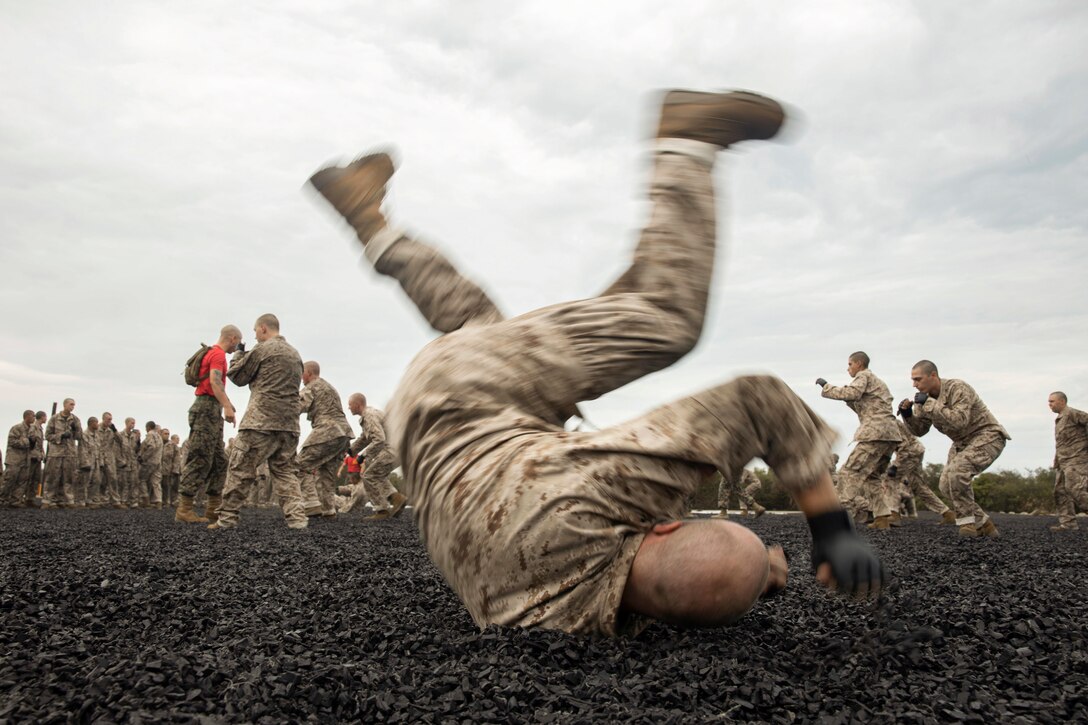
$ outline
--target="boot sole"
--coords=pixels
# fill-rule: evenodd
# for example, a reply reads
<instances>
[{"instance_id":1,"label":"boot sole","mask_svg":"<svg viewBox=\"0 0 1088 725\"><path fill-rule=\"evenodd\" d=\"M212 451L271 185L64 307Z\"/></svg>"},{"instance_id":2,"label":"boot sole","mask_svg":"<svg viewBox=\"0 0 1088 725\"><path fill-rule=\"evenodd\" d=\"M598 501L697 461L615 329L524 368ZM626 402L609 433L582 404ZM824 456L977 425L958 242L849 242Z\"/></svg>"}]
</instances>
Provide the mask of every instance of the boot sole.
<instances>
[{"instance_id":1,"label":"boot sole","mask_svg":"<svg viewBox=\"0 0 1088 725\"><path fill-rule=\"evenodd\" d=\"M378 199L378 193L382 190L392 177L395 169L392 159L387 153L381 152L360 157L345 167L332 166L321 169L310 177L309 182L316 190L324 196L325 190L331 185L342 179L351 172L361 169L373 163L383 160L388 161L389 169L381 184L376 186L375 193L367 196L367 201Z\"/></svg>"},{"instance_id":2,"label":"boot sole","mask_svg":"<svg viewBox=\"0 0 1088 725\"><path fill-rule=\"evenodd\" d=\"M755 118L747 120L723 116L720 119L743 125L751 134L747 137L752 140L764 140L772 138L778 134L785 123L786 115L783 107L778 101L762 95L746 91L735 91L723 93L714 93L684 90L670 90L666 95L661 106L687 105L708 107L720 104L725 97L741 105L748 104ZM769 133L754 126L753 121L760 125L771 123L774 127ZM758 115L765 115L765 118L758 118ZM748 115L739 113L735 115Z\"/></svg>"}]
</instances>

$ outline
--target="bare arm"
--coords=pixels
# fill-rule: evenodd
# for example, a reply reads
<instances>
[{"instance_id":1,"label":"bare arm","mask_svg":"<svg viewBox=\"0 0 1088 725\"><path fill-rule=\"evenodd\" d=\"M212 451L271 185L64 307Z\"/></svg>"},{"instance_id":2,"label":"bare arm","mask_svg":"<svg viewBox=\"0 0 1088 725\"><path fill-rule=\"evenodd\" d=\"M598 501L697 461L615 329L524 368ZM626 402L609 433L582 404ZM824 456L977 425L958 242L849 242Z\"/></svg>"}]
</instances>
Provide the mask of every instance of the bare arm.
<instances>
[{"instance_id":1,"label":"bare arm","mask_svg":"<svg viewBox=\"0 0 1088 725\"><path fill-rule=\"evenodd\" d=\"M227 395L222 377L222 371L218 369L212 369L209 378L211 388L216 399L222 406L225 420L235 426L235 410Z\"/></svg>"}]
</instances>

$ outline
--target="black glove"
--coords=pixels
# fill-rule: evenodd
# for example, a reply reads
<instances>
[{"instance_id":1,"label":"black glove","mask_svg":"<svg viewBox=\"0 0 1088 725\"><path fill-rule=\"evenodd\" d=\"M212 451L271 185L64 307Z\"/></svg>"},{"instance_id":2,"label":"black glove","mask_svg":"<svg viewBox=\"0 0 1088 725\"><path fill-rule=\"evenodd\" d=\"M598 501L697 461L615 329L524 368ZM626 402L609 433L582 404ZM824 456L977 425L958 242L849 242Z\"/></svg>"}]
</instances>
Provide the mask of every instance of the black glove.
<instances>
[{"instance_id":1,"label":"black glove","mask_svg":"<svg viewBox=\"0 0 1088 725\"><path fill-rule=\"evenodd\" d=\"M111 431L116 432L117 432L117 429L115 425L111 422L110 426L109 426Z\"/></svg>"},{"instance_id":2,"label":"black glove","mask_svg":"<svg viewBox=\"0 0 1088 725\"><path fill-rule=\"evenodd\" d=\"M857 593L863 583L871 592L877 584L883 585L885 578L883 566L871 547L858 536L847 513L841 509L817 515L807 520L813 537L812 560L814 571L823 563L829 563L833 577L839 589L852 594Z\"/></svg>"},{"instance_id":3,"label":"black glove","mask_svg":"<svg viewBox=\"0 0 1088 725\"><path fill-rule=\"evenodd\" d=\"M912 405L910 401L905 398L900 404L897 412L904 418L910 418L913 413L912 409Z\"/></svg>"},{"instance_id":4,"label":"black glove","mask_svg":"<svg viewBox=\"0 0 1088 725\"><path fill-rule=\"evenodd\" d=\"M79 429L79 426L75 420L71 420L69 424L69 428L74 432Z\"/></svg>"},{"instance_id":5,"label":"black glove","mask_svg":"<svg viewBox=\"0 0 1088 725\"><path fill-rule=\"evenodd\" d=\"M364 464L365 460L365 456L363 453L359 453L355 458L355 462L360 465Z\"/></svg>"},{"instance_id":6,"label":"black glove","mask_svg":"<svg viewBox=\"0 0 1088 725\"><path fill-rule=\"evenodd\" d=\"M245 343L243 342L239 342L236 348L236 351L244 353L246 351L245 348Z\"/></svg>"},{"instance_id":7,"label":"black glove","mask_svg":"<svg viewBox=\"0 0 1088 725\"><path fill-rule=\"evenodd\" d=\"M917 392L914 397L914 403L920 405L924 405L927 400L929 396L923 392Z\"/></svg>"},{"instance_id":8,"label":"black glove","mask_svg":"<svg viewBox=\"0 0 1088 725\"><path fill-rule=\"evenodd\" d=\"M67 431L66 431L60 435L60 439L63 441L67 440L71 438L71 433Z\"/></svg>"},{"instance_id":9,"label":"black glove","mask_svg":"<svg viewBox=\"0 0 1088 725\"><path fill-rule=\"evenodd\" d=\"M897 465L893 464L894 465L889 466L887 470L887 474L889 478L896 478L898 470Z\"/></svg>"},{"instance_id":10,"label":"black glove","mask_svg":"<svg viewBox=\"0 0 1088 725\"><path fill-rule=\"evenodd\" d=\"M816 379L816 384L821 387L827 385L827 380L821 377Z\"/></svg>"}]
</instances>

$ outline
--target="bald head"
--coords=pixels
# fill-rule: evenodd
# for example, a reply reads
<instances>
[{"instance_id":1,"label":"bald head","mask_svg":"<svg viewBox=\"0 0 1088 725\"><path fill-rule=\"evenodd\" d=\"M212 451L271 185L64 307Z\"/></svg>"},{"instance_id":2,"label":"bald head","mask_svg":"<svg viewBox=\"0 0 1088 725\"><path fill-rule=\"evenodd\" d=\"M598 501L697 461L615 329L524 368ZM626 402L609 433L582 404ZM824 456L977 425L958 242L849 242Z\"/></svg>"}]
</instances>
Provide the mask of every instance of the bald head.
<instances>
[{"instance_id":1,"label":"bald head","mask_svg":"<svg viewBox=\"0 0 1088 725\"><path fill-rule=\"evenodd\" d=\"M254 334L258 342L263 342L271 338L278 337L280 330L280 324L278 318L269 312L258 317L254 325Z\"/></svg>"},{"instance_id":2,"label":"bald head","mask_svg":"<svg viewBox=\"0 0 1088 725\"><path fill-rule=\"evenodd\" d=\"M365 396L361 393L355 392L348 399L349 410L355 415L360 415L367 408L367 401Z\"/></svg>"}]
</instances>

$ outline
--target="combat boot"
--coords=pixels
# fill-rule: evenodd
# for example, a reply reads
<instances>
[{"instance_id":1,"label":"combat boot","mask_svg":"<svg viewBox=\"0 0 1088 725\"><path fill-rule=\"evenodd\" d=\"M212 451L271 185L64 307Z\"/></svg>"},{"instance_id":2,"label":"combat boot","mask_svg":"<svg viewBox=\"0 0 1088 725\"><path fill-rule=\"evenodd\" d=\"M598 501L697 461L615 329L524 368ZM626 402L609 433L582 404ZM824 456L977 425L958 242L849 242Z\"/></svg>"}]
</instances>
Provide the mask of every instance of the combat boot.
<instances>
[{"instance_id":1,"label":"combat boot","mask_svg":"<svg viewBox=\"0 0 1088 725\"><path fill-rule=\"evenodd\" d=\"M894 527L901 527L903 524L902 520L902 516L897 512L891 512L889 524Z\"/></svg>"},{"instance_id":2,"label":"combat boot","mask_svg":"<svg viewBox=\"0 0 1088 725\"><path fill-rule=\"evenodd\" d=\"M221 495L208 495L207 498L204 515L209 524L214 524L218 522L219 518L218 513L222 503L222 499Z\"/></svg>"},{"instance_id":3,"label":"combat boot","mask_svg":"<svg viewBox=\"0 0 1088 725\"><path fill-rule=\"evenodd\" d=\"M683 90L670 90L663 100L657 137L688 139L713 144L725 149L738 141L753 139L768 139L776 135L785 119L783 107L772 99L749 92L706 93Z\"/></svg>"},{"instance_id":4,"label":"combat boot","mask_svg":"<svg viewBox=\"0 0 1088 725\"><path fill-rule=\"evenodd\" d=\"M1075 523L1071 524L1060 524L1054 525L1049 527L1049 530L1053 532L1070 531L1079 530L1079 525Z\"/></svg>"},{"instance_id":5,"label":"combat boot","mask_svg":"<svg viewBox=\"0 0 1088 725\"><path fill-rule=\"evenodd\" d=\"M193 498L190 496L180 496L179 504L175 513L175 521L185 523L208 523L208 519L197 514L193 508Z\"/></svg>"},{"instance_id":6,"label":"combat boot","mask_svg":"<svg viewBox=\"0 0 1088 725\"><path fill-rule=\"evenodd\" d=\"M946 510L946 511L942 513L942 518L938 525L956 525L956 516L954 512L950 510Z\"/></svg>"},{"instance_id":7,"label":"combat boot","mask_svg":"<svg viewBox=\"0 0 1088 725\"><path fill-rule=\"evenodd\" d=\"M324 513L324 509L322 505L319 504L315 506L307 507L304 512L307 517L311 517L320 516Z\"/></svg>"},{"instance_id":8,"label":"combat boot","mask_svg":"<svg viewBox=\"0 0 1088 725\"><path fill-rule=\"evenodd\" d=\"M890 528L892 524L892 519L891 515L877 516L872 523L868 524L867 528L873 530L886 530Z\"/></svg>"},{"instance_id":9,"label":"combat boot","mask_svg":"<svg viewBox=\"0 0 1088 725\"><path fill-rule=\"evenodd\" d=\"M765 514L767 509L758 503L754 503L753 506L754 516L757 518Z\"/></svg>"},{"instance_id":10,"label":"combat boot","mask_svg":"<svg viewBox=\"0 0 1088 725\"><path fill-rule=\"evenodd\" d=\"M391 509L390 517L398 517L403 510L408 500L406 496L400 492L396 492L390 497Z\"/></svg>"},{"instance_id":11,"label":"combat boot","mask_svg":"<svg viewBox=\"0 0 1088 725\"><path fill-rule=\"evenodd\" d=\"M394 173L395 168L391 157L385 153L375 153L360 158L345 167L334 166L323 169L311 176L309 181L314 187L355 230L359 239L364 245L387 225L380 209L385 194L385 186Z\"/></svg>"},{"instance_id":12,"label":"combat boot","mask_svg":"<svg viewBox=\"0 0 1088 725\"><path fill-rule=\"evenodd\" d=\"M729 514L727 509L720 509L718 513L714 514L711 518L718 519L729 519Z\"/></svg>"},{"instance_id":13,"label":"combat boot","mask_svg":"<svg viewBox=\"0 0 1088 725\"><path fill-rule=\"evenodd\" d=\"M999 538L999 532L996 526L990 518L988 518L981 526L977 527L980 536L992 538Z\"/></svg>"}]
</instances>

